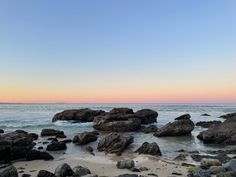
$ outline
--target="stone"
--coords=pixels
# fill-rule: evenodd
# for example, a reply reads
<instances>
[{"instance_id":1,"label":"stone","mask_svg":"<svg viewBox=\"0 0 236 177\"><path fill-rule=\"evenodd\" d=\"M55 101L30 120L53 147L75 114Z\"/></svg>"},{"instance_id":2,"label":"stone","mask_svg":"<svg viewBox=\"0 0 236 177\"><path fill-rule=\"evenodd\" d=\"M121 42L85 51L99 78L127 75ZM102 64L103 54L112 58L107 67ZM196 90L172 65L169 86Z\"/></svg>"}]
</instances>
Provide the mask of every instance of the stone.
<instances>
[{"instance_id":1,"label":"stone","mask_svg":"<svg viewBox=\"0 0 236 177\"><path fill-rule=\"evenodd\" d=\"M34 140L38 140L38 136L39 138L38 134L34 133L29 133L29 137L30 135L33 139Z\"/></svg>"},{"instance_id":2,"label":"stone","mask_svg":"<svg viewBox=\"0 0 236 177\"><path fill-rule=\"evenodd\" d=\"M212 166L222 166L222 164L219 160L215 159L202 159L201 162L201 166L203 169L207 169L211 167Z\"/></svg>"},{"instance_id":3,"label":"stone","mask_svg":"<svg viewBox=\"0 0 236 177\"><path fill-rule=\"evenodd\" d=\"M225 168L229 171L236 170L236 159L232 159L232 160L224 165Z\"/></svg>"},{"instance_id":4,"label":"stone","mask_svg":"<svg viewBox=\"0 0 236 177\"><path fill-rule=\"evenodd\" d=\"M176 120L189 120L191 118L190 114L184 114L180 116L176 118L174 119Z\"/></svg>"},{"instance_id":5,"label":"stone","mask_svg":"<svg viewBox=\"0 0 236 177\"><path fill-rule=\"evenodd\" d=\"M210 174L216 174L224 172L226 172L226 169L222 166L211 166L208 170Z\"/></svg>"},{"instance_id":6,"label":"stone","mask_svg":"<svg viewBox=\"0 0 236 177\"><path fill-rule=\"evenodd\" d=\"M105 151L107 153L116 153L117 155L121 155L121 154L129 145L133 143L134 139L132 136L124 136L118 133L109 133L101 138L99 142L97 147L98 151Z\"/></svg>"},{"instance_id":7,"label":"stone","mask_svg":"<svg viewBox=\"0 0 236 177\"><path fill-rule=\"evenodd\" d=\"M48 171L44 170L40 170L38 173L37 177L54 177L56 176L52 173Z\"/></svg>"},{"instance_id":8,"label":"stone","mask_svg":"<svg viewBox=\"0 0 236 177\"><path fill-rule=\"evenodd\" d=\"M31 177L31 175L29 174L22 174L22 177Z\"/></svg>"},{"instance_id":9,"label":"stone","mask_svg":"<svg viewBox=\"0 0 236 177\"><path fill-rule=\"evenodd\" d=\"M86 146L86 151L93 155L95 155L93 151L94 151L93 147L89 146Z\"/></svg>"},{"instance_id":10,"label":"stone","mask_svg":"<svg viewBox=\"0 0 236 177\"><path fill-rule=\"evenodd\" d=\"M47 146L46 150L49 151L58 151L67 149L67 147L65 143L63 142L58 142L54 141L49 144Z\"/></svg>"},{"instance_id":11,"label":"stone","mask_svg":"<svg viewBox=\"0 0 236 177\"><path fill-rule=\"evenodd\" d=\"M3 169L0 169L0 177L18 177L18 173L16 168L14 166L10 166Z\"/></svg>"},{"instance_id":12,"label":"stone","mask_svg":"<svg viewBox=\"0 0 236 177\"><path fill-rule=\"evenodd\" d=\"M215 156L209 155L202 155L198 154L194 154L190 156L192 157L192 159L198 162L199 162L203 159L216 159L220 161L221 163L225 163L231 160L232 159L225 154L219 154Z\"/></svg>"},{"instance_id":13,"label":"stone","mask_svg":"<svg viewBox=\"0 0 236 177\"><path fill-rule=\"evenodd\" d=\"M154 134L154 136L160 137L169 136L179 136L191 134L191 133L194 128L194 124L191 120L187 119L180 119L182 120L177 120L171 123L166 124L164 127L158 129Z\"/></svg>"},{"instance_id":14,"label":"stone","mask_svg":"<svg viewBox=\"0 0 236 177\"><path fill-rule=\"evenodd\" d=\"M204 128L209 128L211 126L217 125L223 123L221 121L217 121L213 120L215 121L201 121L196 123L196 126L200 126Z\"/></svg>"},{"instance_id":15,"label":"stone","mask_svg":"<svg viewBox=\"0 0 236 177\"><path fill-rule=\"evenodd\" d=\"M44 152L35 150L31 150L26 156L26 160L28 161L37 160L51 160L55 159L47 152Z\"/></svg>"},{"instance_id":16,"label":"stone","mask_svg":"<svg viewBox=\"0 0 236 177\"><path fill-rule=\"evenodd\" d=\"M72 140L70 139L67 139L60 141L63 142L67 144L72 142Z\"/></svg>"},{"instance_id":17,"label":"stone","mask_svg":"<svg viewBox=\"0 0 236 177\"><path fill-rule=\"evenodd\" d=\"M83 176L90 174L91 174L91 173L89 169L78 165L79 166L77 166L73 168L74 176L80 177Z\"/></svg>"},{"instance_id":18,"label":"stone","mask_svg":"<svg viewBox=\"0 0 236 177\"><path fill-rule=\"evenodd\" d=\"M82 176L84 177L98 177L98 175L94 174L88 174L86 175Z\"/></svg>"},{"instance_id":19,"label":"stone","mask_svg":"<svg viewBox=\"0 0 236 177\"><path fill-rule=\"evenodd\" d=\"M224 172L216 174L216 177L236 177L236 172L234 171L228 171L230 172L226 172L222 173Z\"/></svg>"},{"instance_id":20,"label":"stone","mask_svg":"<svg viewBox=\"0 0 236 177\"><path fill-rule=\"evenodd\" d=\"M203 116L212 116L206 113L200 115Z\"/></svg>"},{"instance_id":21,"label":"stone","mask_svg":"<svg viewBox=\"0 0 236 177\"><path fill-rule=\"evenodd\" d=\"M187 154L179 154L179 155L172 160L176 161L186 161Z\"/></svg>"},{"instance_id":22,"label":"stone","mask_svg":"<svg viewBox=\"0 0 236 177\"><path fill-rule=\"evenodd\" d=\"M136 112L135 112L134 116L140 119L141 119L141 124L148 124L157 122L158 113L155 111L148 109L143 109L141 110L140 110Z\"/></svg>"},{"instance_id":23,"label":"stone","mask_svg":"<svg viewBox=\"0 0 236 177\"><path fill-rule=\"evenodd\" d=\"M236 117L236 111L235 113L231 113L225 114L220 116L220 118L229 119L233 117Z\"/></svg>"},{"instance_id":24,"label":"stone","mask_svg":"<svg viewBox=\"0 0 236 177\"><path fill-rule=\"evenodd\" d=\"M41 132L41 136L64 136L64 132L59 130L51 129L43 129Z\"/></svg>"},{"instance_id":25,"label":"stone","mask_svg":"<svg viewBox=\"0 0 236 177\"><path fill-rule=\"evenodd\" d=\"M58 121L71 121L79 123L82 122L92 122L94 118L95 117L100 115L104 113L106 111L98 110L93 110L86 108L84 109L66 110L56 114L53 118L52 120L53 122Z\"/></svg>"},{"instance_id":26,"label":"stone","mask_svg":"<svg viewBox=\"0 0 236 177\"><path fill-rule=\"evenodd\" d=\"M134 168L135 164L133 160L121 160L123 161L118 161L116 165L118 169L129 169Z\"/></svg>"},{"instance_id":27,"label":"stone","mask_svg":"<svg viewBox=\"0 0 236 177\"><path fill-rule=\"evenodd\" d=\"M147 171L150 170L146 167L140 167L139 170L142 171Z\"/></svg>"},{"instance_id":28,"label":"stone","mask_svg":"<svg viewBox=\"0 0 236 177\"><path fill-rule=\"evenodd\" d=\"M63 163L63 164L57 166L56 170L55 168L55 173L54 173L56 177L65 177L73 175L73 172L71 168L67 163Z\"/></svg>"},{"instance_id":29,"label":"stone","mask_svg":"<svg viewBox=\"0 0 236 177\"><path fill-rule=\"evenodd\" d=\"M135 152L139 153L140 154L147 154L155 156L160 156L162 155L159 147L157 144L158 143L153 142L153 143L144 142L141 147L138 148Z\"/></svg>"},{"instance_id":30,"label":"stone","mask_svg":"<svg viewBox=\"0 0 236 177\"><path fill-rule=\"evenodd\" d=\"M141 132L146 133L153 133L157 131L157 126L155 125L151 125L147 127L141 127Z\"/></svg>"},{"instance_id":31,"label":"stone","mask_svg":"<svg viewBox=\"0 0 236 177\"><path fill-rule=\"evenodd\" d=\"M118 175L117 177L140 177L136 174L120 174L122 175Z\"/></svg>"},{"instance_id":32,"label":"stone","mask_svg":"<svg viewBox=\"0 0 236 177\"><path fill-rule=\"evenodd\" d=\"M91 142L93 142L97 140L97 134L93 132L82 132L84 133L80 133L75 136L74 135L73 142L74 144L81 145L87 144Z\"/></svg>"},{"instance_id":33,"label":"stone","mask_svg":"<svg viewBox=\"0 0 236 177\"><path fill-rule=\"evenodd\" d=\"M0 129L0 134L4 133L4 130L2 129Z\"/></svg>"}]
</instances>

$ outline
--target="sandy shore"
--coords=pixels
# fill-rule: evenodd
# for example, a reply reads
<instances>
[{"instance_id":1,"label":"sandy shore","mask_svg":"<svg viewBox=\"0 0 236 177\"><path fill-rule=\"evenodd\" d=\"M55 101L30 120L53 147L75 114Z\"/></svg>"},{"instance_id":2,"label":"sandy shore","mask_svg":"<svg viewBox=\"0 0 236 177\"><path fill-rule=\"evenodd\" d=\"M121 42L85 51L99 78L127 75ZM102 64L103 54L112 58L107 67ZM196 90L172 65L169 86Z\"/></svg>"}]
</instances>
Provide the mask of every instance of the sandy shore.
<instances>
[{"instance_id":1,"label":"sandy shore","mask_svg":"<svg viewBox=\"0 0 236 177\"><path fill-rule=\"evenodd\" d=\"M31 174L32 177L36 177L39 170L47 170L53 172L58 165L62 163L68 163L72 168L77 165L81 165L81 166L89 168L92 173L101 176L106 176L113 177L124 173L144 175L148 177L151 173L156 174L160 177L176 176L172 174L174 172L181 173L181 176L187 176L187 171L186 167L182 167L180 162L175 162L162 160L158 158L144 155L134 155L132 159L135 161L135 165L137 168L142 167L146 167L150 170L141 172L132 172L127 169L119 169L115 166L117 161L127 159L126 157L122 156L119 157L111 155L102 155L91 156L85 155L87 156L73 157L68 157L61 159L50 161L44 161L40 160L32 161L23 161L15 162L14 165L18 170L18 172L25 171L20 173Z\"/></svg>"}]
</instances>

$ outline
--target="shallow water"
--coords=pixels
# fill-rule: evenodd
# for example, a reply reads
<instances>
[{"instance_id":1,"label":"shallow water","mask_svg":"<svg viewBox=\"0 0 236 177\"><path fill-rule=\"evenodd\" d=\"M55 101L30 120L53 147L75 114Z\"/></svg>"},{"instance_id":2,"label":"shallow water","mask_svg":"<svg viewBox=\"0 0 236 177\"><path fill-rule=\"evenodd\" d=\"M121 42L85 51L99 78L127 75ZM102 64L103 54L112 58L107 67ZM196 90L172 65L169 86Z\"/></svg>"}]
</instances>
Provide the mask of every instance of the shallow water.
<instances>
[{"instance_id":1,"label":"shallow water","mask_svg":"<svg viewBox=\"0 0 236 177\"><path fill-rule=\"evenodd\" d=\"M218 117L224 113L236 112L236 104L0 104L0 128L5 130L7 132L18 129L22 129L31 132L40 133L41 129L46 128L53 128L63 130L68 137L68 138L72 138L76 133L93 130L92 123L80 123L72 124L68 122L58 122L52 123L52 119L53 115L66 109L76 109L83 108L100 109L108 111L115 107L127 107L131 108L135 111L145 108L152 109L158 112L159 114L156 125L160 127L173 120L178 116L186 113L190 113L194 122L212 120L223 120ZM132 151L146 141L158 143L165 158L166 157L173 157L176 155L176 151L180 149L185 149L190 151L197 150L203 153L207 150L219 149L221 147L213 145L205 145L196 138L199 132L203 131L204 129L196 126L191 136L171 137L165 137L159 138L155 137L151 134L146 134L138 132L128 133L134 136L135 140L131 148ZM68 146L66 154L75 154L84 151L83 147L76 146L72 144ZM212 115L208 117L200 116L205 113ZM91 143L95 147L97 142Z\"/></svg>"}]
</instances>

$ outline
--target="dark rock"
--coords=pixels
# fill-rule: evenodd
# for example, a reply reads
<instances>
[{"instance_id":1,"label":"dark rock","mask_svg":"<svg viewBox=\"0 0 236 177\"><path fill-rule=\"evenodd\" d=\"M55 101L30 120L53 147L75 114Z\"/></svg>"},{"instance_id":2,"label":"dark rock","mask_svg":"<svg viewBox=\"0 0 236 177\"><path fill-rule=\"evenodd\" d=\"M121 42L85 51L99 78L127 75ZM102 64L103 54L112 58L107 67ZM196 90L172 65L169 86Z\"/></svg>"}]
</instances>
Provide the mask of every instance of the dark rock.
<instances>
[{"instance_id":1,"label":"dark rock","mask_svg":"<svg viewBox=\"0 0 236 177\"><path fill-rule=\"evenodd\" d=\"M142 171L147 171L150 170L146 167L140 167L139 170Z\"/></svg>"},{"instance_id":2,"label":"dark rock","mask_svg":"<svg viewBox=\"0 0 236 177\"><path fill-rule=\"evenodd\" d=\"M43 149L43 146L41 146L36 149L41 150Z\"/></svg>"},{"instance_id":3,"label":"dark rock","mask_svg":"<svg viewBox=\"0 0 236 177\"><path fill-rule=\"evenodd\" d=\"M33 139L34 140L38 140L38 136L39 137L36 133L29 133L29 134Z\"/></svg>"},{"instance_id":4,"label":"dark rock","mask_svg":"<svg viewBox=\"0 0 236 177\"><path fill-rule=\"evenodd\" d=\"M185 161L187 156L187 154L180 154L172 160L176 161Z\"/></svg>"},{"instance_id":5,"label":"dark rock","mask_svg":"<svg viewBox=\"0 0 236 177\"><path fill-rule=\"evenodd\" d=\"M141 171L137 168L134 167L130 169L130 171L135 172L139 172Z\"/></svg>"},{"instance_id":6,"label":"dark rock","mask_svg":"<svg viewBox=\"0 0 236 177\"><path fill-rule=\"evenodd\" d=\"M223 123L216 125L212 126L207 130L200 133L197 137L197 138L201 140L205 143L217 144L228 145L236 145L236 116L234 117L229 118L231 119L226 119Z\"/></svg>"},{"instance_id":7,"label":"dark rock","mask_svg":"<svg viewBox=\"0 0 236 177\"><path fill-rule=\"evenodd\" d=\"M224 172L226 172L226 169L222 166L211 166L208 170L209 173L212 174L216 174Z\"/></svg>"},{"instance_id":8,"label":"dark rock","mask_svg":"<svg viewBox=\"0 0 236 177\"><path fill-rule=\"evenodd\" d=\"M209 114L205 113L203 114L200 115L202 116L211 116Z\"/></svg>"},{"instance_id":9,"label":"dark rock","mask_svg":"<svg viewBox=\"0 0 236 177\"><path fill-rule=\"evenodd\" d=\"M121 160L123 161L118 161L116 165L118 169L130 169L134 168L135 164L133 160Z\"/></svg>"},{"instance_id":10,"label":"dark rock","mask_svg":"<svg viewBox=\"0 0 236 177\"><path fill-rule=\"evenodd\" d=\"M204 128L209 128L211 126L217 125L223 123L221 121L217 121L213 120L215 121L201 121L196 123L196 126L200 126Z\"/></svg>"},{"instance_id":11,"label":"dark rock","mask_svg":"<svg viewBox=\"0 0 236 177\"><path fill-rule=\"evenodd\" d=\"M236 159L232 159L232 160L224 165L225 168L229 171L236 170Z\"/></svg>"},{"instance_id":12,"label":"dark rock","mask_svg":"<svg viewBox=\"0 0 236 177\"><path fill-rule=\"evenodd\" d=\"M48 171L44 170L40 170L38 173L37 177L54 177L56 176L52 173Z\"/></svg>"},{"instance_id":13,"label":"dark rock","mask_svg":"<svg viewBox=\"0 0 236 177\"><path fill-rule=\"evenodd\" d=\"M199 162L203 159L216 159L220 161L221 163L225 163L231 160L232 159L225 154L220 154L216 156L204 155L197 154L193 154L192 156L191 154L192 159L198 162Z\"/></svg>"},{"instance_id":14,"label":"dark rock","mask_svg":"<svg viewBox=\"0 0 236 177\"><path fill-rule=\"evenodd\" d=\"M54 158L47 152L43 152L35 150L31 150L26 156L26 160L28 161L37 160L53 160Z\"/></svg>"},{"instance_id":15,"label":"dark rock","mask_svg":"<svg viewBox=\"0 0 236 177\"><path fill-rule=\"evenodd\" d=\"M60 141L63 142L67 144L67 143L71 143L73 141L70 139L67 139Z\"/></svg>"},{"instance_id":16,"label":"dark rock","mask_svg":"<svg viewBox=\"0 0 236 177\"><path fill-rule=\"evenodd\" d=\"M49 151L56 151L63 150L67 149L67 147L65 143L63 142L58 142L54 141L47 145L47 146L46 150Z\"/></svg>"},{"instance_id":17,"label":"dark rock","mask_svg":"<svg viewBox=\"0 0 236 177\"><path fill-rule=\"evenodd\" d=\"M207 158L209 159L202 159L200 165L201 163L201 168L203 169L207 169L211 167L212 166L222 166L222 163L217 159L211 159Z\"/></svg>"},{"instance_id":18,"label":"dark rock","mask_svg":"<svg viewBox=\"0 0 236 177\"><path fill-rule=\"evenodd\" d=\"M58 134L57 133L56 138L66 138L66 135L62 134Z\"/></svg>"},{"instance_id":19,"label":"dark rock","mask_svg":"<svg viewBox=\"0 0 236 177\"><path fill-rule=\"evenodd\" d=\"M135 117L136 117L140 119L141 119L141 124L148 124L152 123L157 122L158 113L155 111L148 109L143 109L141 110L140 110L136 112L135 113Z\"/></svg>"},{"instance_id":20,"label":"dark rock","mask_svg":"<svg viewBox=\"0 0 236 177\"><path fill-rule=\"evenodd\" d=\"M90 171L89 169L78 165L79 166L77 166L73 168L74 176L79 177L84 176L92 173Z\"/></svg>"},{"instance_id":21,"label":"dark rock","mask_svg":"<svg viewBox=\"0 0 236 177\"><path fill-rule=\"evenodd\" d=\"M27 153L32 149L34 145L32 136L27 133L27 132L19 130L9 133L7 133L3 135L0 136L0 160L15 160L23 158L25 158Z\"/></svg>"},{"instance_id":22,"label":"dark rock","mask_svg":"<svg viewBox=\"0 0 236 177\"><path fill-rule=\"evenodd\" d=\"M87 144L91 142L93 142L97 140L97 134L93 132L82 132L84 133L80 133L75 136L74 135L73 142L74 144L81 145Z\"/></svg>"},{"instance_id":23,"label":"dark rock","mask_svg":"<svg viewBox=\"0 0 236 177\"><path fill-rule=\"evenodd\" d=\"M98 175L94 174L88 174L86 175L82 176L84 177L98 177Z\"/></svg>"},{"instance_id":24,"label":"dark rock","mask_svg":"<svg viewBox=\"0 0 236 177\"><path fill-rule=\"evenodd\" d=\"M66 110L62 112L58 113L53 117L52 121L54 122L59 120L63 120L77 122L92 122L94 118L95 117L100 115L104 113L104 111L100 110L93 110L86 108L87 109L70 110Z\"/></svg>"},{"instance_id":25,"label":"dark rock","mask_svg":"<svg viewBox=\"0 0 236 177\"><path fill-rule=\"evenodd\" d=\"M141 121L138 117L137 119L134 114L132 109L124 108L116 108L107 113L101 114L101 115L94 118L94 123L93 127L98 130L104 131L117 132L122 132L135 131L141 128Z\"/></svg>"},{"instance_id":26,"label":"dark rock","mask_svg":"<svg viewBox=\"0 0 236 177\"><path fill-rule=\"evenodd\" d=\"M157 143L153 142L153 143L144 142L146 143L143 143L141 147L140 147L134 152L138 152L140 154L147 154L157 156L161 156L161 152L159 146L158 147Z\"/></svg>"},{"instance_id":27,"label":"dark rock","mask_svg":"<svg viewBox=\"0 0 236 177\"><path fill-rule=\"evenodd\" d=\"M184 114L176 118L174 119L176 120L186 120L187 118L187 120L191 118L190 114Z\"/></svg>"},{"instance_id":28,"label":"dark rock","mask_svg":"<svg viewBox=\"0 0 236 177\"><path fill-rule=\"evenodd\" d=\"M51 129L43 129L41 132L41 136L63 136L64 134L64 132L59 130Z\"/></svg>"},{"instance_id":29,"label":"dark rock","mask_svg":"<svg viewBox=\"0 0 236 177\"><path fill-rule=\"evenodd\" d=\"M2 129L0 129L0 134L4 133L4 130Z\"/></svg>"},{"instance_id":30,"label":"dark rock","mask_svg":"<svg viewBox=\"0 0 236 177\"><path fill-rule=\"evenodd\" d=\"M71 168L67 163L64 163L62 164L56 167L58 168L55 169L55 173L54 173L56 177L65 177L73 175L73 172Z\"/></svg>"},{"instance_id":31,"label":"dark rock","mask_svg":"<svg viewBox=\"0 0 236 177\"><path fill-rule=\"evenodd\" d=\"M141 132L146 133L153 133L157 131L157 126L155 125L151 125L147 127L141 127Z\"/></svg>"},{"instance_id":32,"label":"dark rock","mask_svg":"<svg viewBox=\"0 0 236 177\"><path fill-rule=\"evenodd\" d=\"M116 177L140 177L136 174L122 174L118 176Z\"/></svg>"},{"instance_id":33,"label":"dark rock","mask_svg":"<svg viewBox=\"0 0 236 177\"><path fill-rule=\"evenodd\" d=\"M132 136L128 136L126 137L120 134L116 133L109 133L101 138L99 142L97 147L98 151L105 151L107 153L116 153L117 155L121 155L121 154L129 145L133 143L133 139L134 140Z\"/></svg>"},{"instance_id":34,"label":"dark rock","mask_svg":"<svg viewBox=\"0 0 236 177\"><path fill-rule=\"evenodd\" d=\"M31 175L29 174L22 174L22 177L31 177Z\"/></svg>"},{"instance_id":35,"label":"dark rock","mask_svg":"<svg viewBox=\"0 0 236 177\"><path fill-rule=\"evenodd\" d=\"M18 173L16 168L14 166L10 166L3 169L0 169L0 177L18 177Z\"/></svg>"},{"instance_id":36,"label":"dark rock","mask_svg":"<svg viewBox=\"0 0 236 177\"><path fill-rule=\"evenodd\" d=\"M236 117L236 111L235 113L231 113L219 116L221 117L219 118L229 119L233 117Z\"/></svg>"},{"instance_id":37,"label":"dark rock","mask_svg":"<svg viewBox=\"0 0 236 177\"><path fill-rule=\"evenodd\" d=\"M93 147L89 146L86 146L86 151L93 155L95 155L93 151L94 151Z\"/></svg>"},{"instance_id":38,"label":"dark rock","mask_svg":"<svg viewBox=\"0 0 236 177\"><path fill-rule=\"evenodd\" d=\"M217 174L216 173L216 177L236 177L236 171L228 171L230 172L226 172L222 173L224 172Z\"/></svg>"},{"instance_id":39,"label":"dark rock","mask_svg":"<svg viewBox=\"0 0 236 177\"><path fill-rule=\"evenodd\" d=\"M179 136L184 135L191 134L191 132L194 128L194 124L191 120L187 119L183 119L181 120L177 120L172 123L169 123L167 124L163 127L158 129L154 134L154 136L160 137L167 136Z\"/></svg>"}]
</instances>

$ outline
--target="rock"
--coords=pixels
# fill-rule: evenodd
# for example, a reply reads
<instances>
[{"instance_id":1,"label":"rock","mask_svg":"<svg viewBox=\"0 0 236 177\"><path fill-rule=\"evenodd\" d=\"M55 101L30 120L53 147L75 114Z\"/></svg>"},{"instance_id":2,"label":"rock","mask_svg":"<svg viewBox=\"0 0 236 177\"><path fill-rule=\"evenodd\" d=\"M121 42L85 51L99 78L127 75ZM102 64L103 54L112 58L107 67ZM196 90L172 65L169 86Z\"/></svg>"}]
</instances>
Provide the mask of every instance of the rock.
<instances>
[{"instance_id":1,"label":"rock","mask_svg":"<svg viewBox=\"0 0 236 177\"><path fill-rule=\"evenodd\" d=\"M201 140L205 143L217 144L228 145L236 145L236 116L234 117L229 118L231 119L226 119L223 123L209 127L209 129L200 133L197 137L197 138Z\"/></svg>"},{"instance_id":2,"label":"rock","mask_svg":"<svg viewBox=\"0 0 236 177\"><path fill-rule=\"evenodd\" d=\"M56 176L52 173L48 171L44 170L40 170L38 173L37 177L54 177Z\"/></svg>"},{"instance_id":3,"label":"rock","mask_svg":"<svg viewBox=\"0 0 236 177\"><path fill-rule=\"evenodd\" d=\"M148 124L152 123L157 122L158 113L155 111L148 109L144 109L140 110L136 112L135 112L134 116L140 119L141 119L141 124Z\"/></svg>"},{"instance_id":4,"label":"rock","mask_svg":"<svg viewBox=\"0 0 236 177\"><path fill-rule=\"evenodd\" d=\"M200 115L202 116L211 116L209 114L205 113L203 114Z\"/></svg>"},{"instance_id":5,"label":"rock","mask_svg":"<svg viewBox=\"0 0 236 177\"><path fill-rule=\"evenodd\" d=\"M191 154L192 159L198 162L199 162L203 159L216 159L220 161L221 163L225 163L231 160L232 159L225 154L220 154L216 156L204 155L197 154L193 154L192 156Z\"/></svg>"},{"instance_id":6,"label":"rock","mask_svg":"<svg viewBox=\"0 0 236 177\"><path fill-rule=\"evenodd\" d=\"M184 114L180 116L176 118L174 119L176 120L189 120L191 118L190 114Z\"/></svg>"},{"instance_id":7,"label":"rock","mask_svg":"<svg viewBox=\"0 0 236 177\"><path fill-rule=\"evenodd\" d=\"M229 119L233 117L236 117L236 112L234 113L230 113L223 115L220 116L220 118Z\"/></svg>"},{"instance_id":8,"label":"rock","mask_svg":"<svg viewBox=\"0 0 236 177\"><path fill-rule=\"evenodd\" d=\"M94 151L93 147L89 146L86 146L86 151L93 155L95 155L93 151Z\"/></svg>"},{"instance_id":9,"label":"rock","mask_svg":"<svg viewBox=\"0 0 236 177\"><path fill-rule=\"evenodd\" d=\"M73 172L71 168L67 163L64 163L62 164L56 167L58 168L55 169L55 173L54 173L56 177L65 177L73 175Z\"/></svg>"},{"instance_id":10,"label":"rock","mask_svg":"<svg viewBox=\"0 0 236 177\"><path fill-rule=\"evenodd\" d=\"M236 159L232 159L232 160L224 165L225 168L229 171L236 170Z\"/></svg>"},{"instance_id":11,"label":"rock","mask_svg":"<svg viewBox=\"0 0 236 177\"><path fill-rule=\"evenodd\" d=\"M98 177L98 175L94 174L88 174L86 175L82 176L84 177Z\"/></svg>"},{"instance_id":12,"label":"rock","mask_svg":"<svg viewBox=\"0 0 236 177\"><path fill-rule=\"evenodd\" d=\"M139 172L141 171L137 168L134 167L130 169L130 171L135 172Z\"/></svg>"},{"instance_id":13,"label":"rock","mask_svg":"<svg viewBox=\"0 0 236 177\"><path fill-rule=\"evenodd\" d=\"M123 161L118 161L116 165L118 169L130 169L134 168L135 164L133 160L121 160Z\"/></svg>"},{"instance_id":14,"label":"rock","mask_svg":"<svg viewBox=\"0 0 236 177\"><path fill-rule=\"evenodd\" d=\"M104 131L115 132L124 132L135 131L141 128L141 121L138 117L137 119L134 114L132 109L124 108L116 108L107 113L105 113L95 117L93 123L94 123L93 127L98 130Z\"/></svg>"},{"instance_id":15,"label":"rock","mask_svg":"<svg viewBox=\"0 0 236 177\"><path fill-rule=\"evenodd\" d=\"M72 140L70 139L67 139L60 141L63 142L67 144L72 142Z\"/></svg>"},{"instance_id":16,"label":"rock","mask_svg":"<svg viewBox=\"0 0 236 177\"><path fill-rule=\"evenodd\" d=\"M38 140L38 135L35 133L29 133L29 137L30 135L33 139L34 140Z\"/></svg>"},{"instance_id":17,"label":"rock","mask_svg":"<svg viewBox=\"0 0 236 177\"><path fill-rule=\"evenodd\" d=\"M53 118L52 121L54 122L59 120L64 121L71 121L80 123L81 122L92 122L94 118L95 117L100 115L104 113L106 111L98 110L93 110L86 108L84 109L66 110L56 114Z\"/></svg>"},{"instance_id":18,"label":"rock","mask_svg":"<svg viewBox=\"0 0 236 177\"><path fill-rule=\"evenodd\" d=\"M140 167L139 170L142 171L147 171L150 170L146 167Z\"/></svg>"},{"instance_id":19,"label":"rock","mask_svg":"<svg viewBox=\"0 0 236 177\"><path fill-rule=\"evenodd\" d=\"M167 136L179 136L184 135L191 134L191 132L194 128L194 124L191 120L187 119L180 119L182 120L177 120L172 123L169 123L167 124L163 127L158 129L154 134L154 136L160 137Z\"/></svg>"},{"instance_id":20,"label":"rock","mask_svg":"<svg viewBox=\"0 0 236 177\"><path fill-rule=\"evenodd\" d=\"M93 132L82 132L84 133L80 133L75 136L74 135L73 143L78 145L82 145L87 144L91 142L93 142L97 140L97 134Z\"/></svg>"},{"instance_id":21,"label":"rock","mask_svg":"<svg viewBox=\"0 0 236 177\"><path fill-rule=\"evenodd\" d=\"M49 151L56 151L63 150L67 149L67 147L65 143L63 142L58 142L54 141L47 145L47 146L46 150Z\"/></svg>"},{"instance_id":22,"label":"rock","mask_svg":"<svg viewBox=\"0 0 236 177\"><path fill-rule=\"evenodd\" d=\"M147 127L141 127L141 132L146 133L152 133L157 131L157 126L155 125L151 125Z\"/></svg>"},{"instance_id":23,"label":"rock","mask_svg":"<svg viewBox=\"0 0 236 177\"><path fill-rule=\"evenodd\" d=\"M215 121L201 121L196 123L196 126L200 126L204 128L209 128L211 126L217 125L223 123L221 121L217 121L213 120Z\"/></svg>"},{"instance_id":24,"label":"rock","mask_svg":"<svg viewBox=\"0 0 236 177\"><path fill-rule=\"evenodd\" d=\"M74 176L75 176L79 177L84 176L88 174L92 174L91 173L89 169L78 165L79 166L77 166L73 168Z\"/></svg>"},{"instance_id":25,"label":"rock","mask_svg":"<svg viewBox=\"0 0 236 177\"><path fill-rule=\"evenodd\" d=\"M147 154L155 156L161 156L161 152L159 146L158 147L157 143L153 142L153 143L144 142L146 143L143 143L141 147L140 147L134 152L138 152L140 154Z\"/></svg>"},{"instance_id":26,"label":"rock","mask_svg":"<svg viewBox=\"0 0 236 177\"><path fill-rule=\"evenodd\" d=\"M205 170L198 166L199 167L196 167L193 173L193 174L188 175L188 177L190 176L191 177L211 177L211 176L208 170Z\"/></svg>"},{"instance_id":27,"label":"rock","mask_svg":"<svg viewBox=\"0 0 236 177\"><path fill-rule=\"evenodd\" d=\"M118 176L116 177L140 177L136 174L122 174Z\"/></svg>"},{"instance_id":28,"label":"rock","mask_svg":"<svg viewBox=\"0 0 236 177\"><path fill-rule=\"evenodd\" d=\"M172 160L176 161L186 161L187 154L179 154L179 155Z\"/></svg>"},{"instance_id":29,"label":"rock","mask_svg":"<svg viewBox=\"0 0 236 177\"><path fill-rule=\"evenodd\" d=\"M228 171L230 172L220 173L215 176L217 177L236 177L236 172L234 171Z\"/></svg>"},{"instance_id":30,"label":"rock","mask_svg":"<svg viewBox=\"0 0 236 177\"><path fill-rule=\"evenodd\" d=\"M58 134L57 133L56 138L66 138L66 135L62 134Z\"/></svg>"},{"instance_id":31,"label":"rock","mask_svg":"<svg viewBox=\"0 0 236 177\"><path fill-rule=\"evenodd\" d=\"M31 177L31 175L29 174L22 174L22 177Z\"/></svg>"},{"instance_id":32,"label":"rock","mask_svg":"<svg viewBox=\"0 0 236 177\"><path fill-rule=\"evenodd\" d=\"M212 174L216 174L224 172L226 172L226 169L224 167L220 166L211 166L208 170L209 173Z\"/></svg>"},{"instance_id":33,"label":"rock","mask_svg":"<svg viewBox=\"0 0 236 177\"><path fill-rule=\"evenodd\" d=\"M0 177L18 177L18 173L16 168L14 166L10 166L8 167L7 167L3 169L0 170Z\"/></svg>"},{"instance_id":34,"label":"rock","mask_svg":"<svg viewBox=\"0 0 236 177\"><path fill-rule=\"evenodd\" d=\"M101 138L99 142L97 147L98 151L105 151L107 153L116 153L117 155L121 155L121 154L129 145L133 143L134 138L132 136L128 136L126 137L120 134L116 133L109 133Z\"/></svg>"},{"instance_id":35,"label":"rock","mask_svg":"<svg viewBox=\"0 0 236 177\"><path fill-rule=\"evenodd\" d=\"M219 160L215 159L202 159L201 162L201 168L206 169L210 168L212 166L222 166L222 164Z\"/></svg>"},{"instance_id":36,"label":"rock","mask_svg":"<svg viewBox=\"0 0 236 177\"><path fill-rule=\"evenodd\" d=\"M41 132L41 136L64 136L64 132L59 130L51 129L43 129Z\"/></svg>"},{"instance_id":37,"label":"rock","mask_svg":"<svg viewBox=\"0 0 236 177\"><path fill-rule=\"evenodd\" d=\"M0 136L0 160L7 161L11 160L15 160L23 158L25 158L27 153L32 149L34 145L32 136L27 133L27 132L19 130L13 132L4 134Z\"/></svg>"},{"instance_id":38,"label":"rock","mask_svg":"<svg viewBox=\"0 0 236 177\"><path fill-rule=\"evenodd\" d=\"M0 134L4 133L4 130L2 129L0 129Z\"/></svg>"},{"instance_id":39,"label":"rock","mask_svg":"<svg viewBox=\"0 0 236 177\"><path fill-rule=\"evenodd\" d=\"M28 161L35 160L53 160L54 158L47 152L43 152L35 150L31 150L26 156L26 160Z\"/></svg>"}]
</instances>

